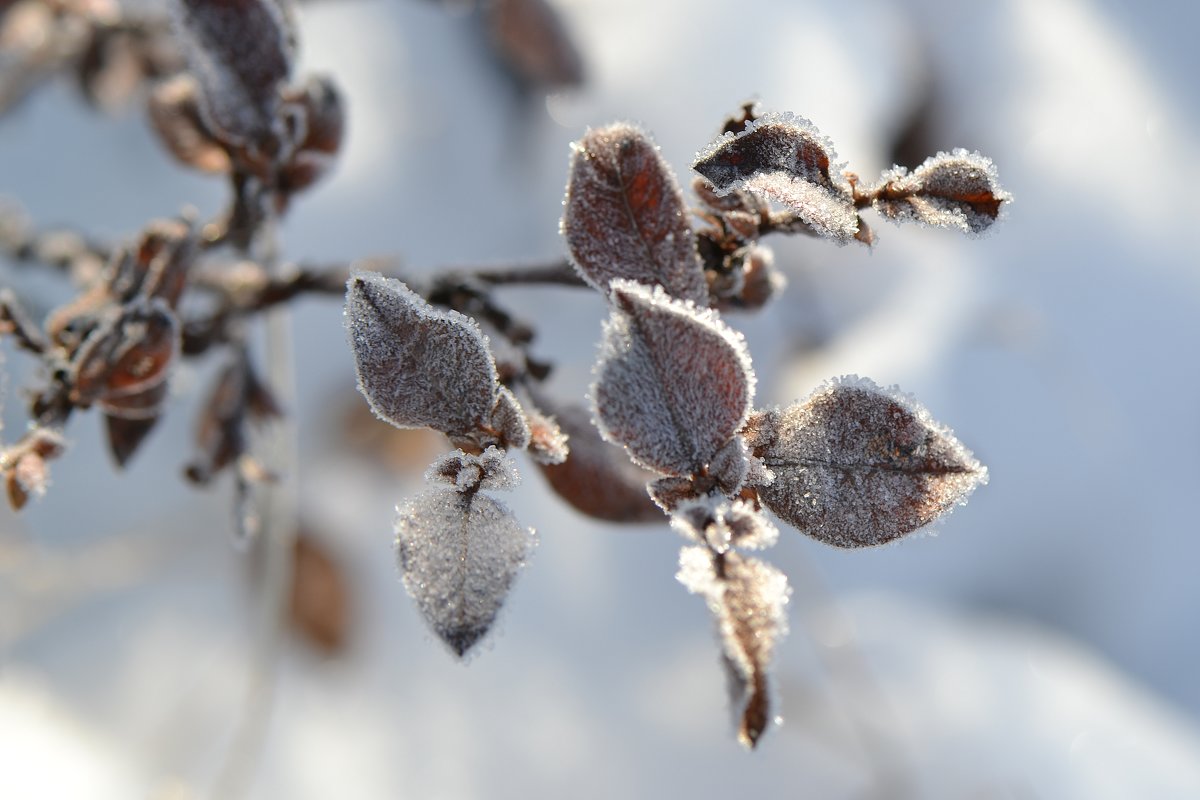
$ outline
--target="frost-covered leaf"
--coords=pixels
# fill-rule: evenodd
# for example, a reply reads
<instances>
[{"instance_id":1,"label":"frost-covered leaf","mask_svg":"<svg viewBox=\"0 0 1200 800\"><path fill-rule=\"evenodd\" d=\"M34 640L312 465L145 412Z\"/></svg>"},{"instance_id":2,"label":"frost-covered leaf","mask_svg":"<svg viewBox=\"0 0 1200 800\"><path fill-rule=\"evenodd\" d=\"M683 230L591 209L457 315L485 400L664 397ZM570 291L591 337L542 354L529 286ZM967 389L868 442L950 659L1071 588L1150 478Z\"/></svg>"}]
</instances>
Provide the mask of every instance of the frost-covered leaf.
<instances>
[{"instance_id":1,"label":"frost-covered leaf","mask_svg":"<svg viewBox=\"0 0 1200 800\"><path fill-rule=\"evenodd\" d=\"M605 327L592 397L595 418L604 437L623 446L642 464L666 475L689 475L701 471L740 428L749 411L754 391L754 375L742 336L721 321L717 313L671 297L659 287L652 289L629 281L612 282L612 314Z\"/></svg>"},{"instance_id":2,"label":"frost-covered leaf","mask_svg":"<svg viewBox=\"0 0 1200 800\"><path fill-rule=\"evenodd\" d=\"M558 464L540 464L542 471L553 490L579 512L594 518L617 523L657 522L663 520L663 514L651 501L646 489L647 482L654 478L654 474L634 464L623 449L603 440L591 420L588 410L576 406L556 410L556 420L561 429L569 438L569 450L564 461Z\"/></svg>"},{"instance_id":3,"label":"frost-covered leaf","mask_svg":"<svg viewBox=\"0 0 1200 800\"><path fill-rule=\"evenodd\" d=\"M707 496L681 502L671 515L671 526L684 537L708 547L718 553L727 552L730 548L763 549L773 546L778 538L778 528L751 505L741 500L731 501L720 497Z\"/></svg>"},{"instance_id":4,"label":"frost-covered leaf","mask_svg":"<svg viewBox=\"0 0 1200 800\"><path fill-rule=\"evenodd\" d=\"M677 181L648 134L632 124L620 123L589 131L573 147L561 227L574 265L588 283L607 294L613 279L622 278L662 287L672 296L707 306L707 289L682 193Z\"/></svg>"},{"instance_id":5,"label":"frost-covered leaf","mask_svg":"<svg viewBox=\"0 0 1200 800\"><path fill-rule=\"evenodd\" d=\"M520 479L515 462L502 450L493 446L488 448L481 454L477 455L459 450L444 454L435 460L424 475L429 483L439 483L451 486L461 493L472 493L480 489L509 489L519 485Z\"/></svg>"},{"instance_id":6,"label":"frost-covered leaf","mask_svg":"<svg viewBox=\"0 0 1200 800\"><path fill-rule=\"evenodd\" d=\"M742 436L734 436L714 455L708 466L708 476L715 482L716 486L724 495L732 497L741 489L749 468L749 452Z\"/></svg>"},{"instance_id":7,"label":"frost-covered leaf","mask_svg":"<svg viewBox=\"0 0 1200 800\"><path fill-rule=\"evenodd\" d=\"M279 100L279 90L289 77L294 57L295 35L289 13L290 0L173 0L177 31L184 46L191 69L200 86L200 108L209 131L233 143L264 142L273 136Z\"/></svg>"},{"instance_id":8,"label":"frost-covered leaf","mask_svg":"<svg viewBox=\"0 0 1200 800\"><path fill-rule=\"evenodd\" d=\"M550 416L531 406L526 406L525 413L530 433L530 441L526 451L537 463L549 466L561 464L567 460L572 446L571 438L555 417Z\"/></svg>"},{"instance_id":9,"label":"frost-covered leaf","mask_svg":"<svg viewBox=\"0 0 1200 800\"><path fill-rule=\"evenodd\" d=\"M488 424L495 432L502 447L520 450L529 445L531 433L524 411L514 394L506 387L501 386L498 391L497 401Z\"/></svg>"},{"instance_id":10,"label":"frost-covered leaf","mask_svg":"<svg viewBox=\"0 0 1200 800\"><path fill-rule=\"evenodd\" d=\"M741 190L758 193L789 207L820 234L844 242L854 239L859 230L859 220L850 188L833 162L836 156L831 143L807 120L788 114L769 114L747 123L741 132L721 136L698 154L693 168L711 182L718 196Z\"/></svg>"},{"instance_id":11,"label":"frost-covered leaf","mask_svg":"<svg viewBox=\"0 0 1200 800\"><path fill-rule=\"evenodd\" d=\"M375 273L358 272L349 279L345 315L350 342L355 358L360 390L378 416L398 427L429 427L450 434L469 434L488 421L497 400L498 389L495 366L486 339L475 322L460 313L435 309L398 280L386 278Z\"/></svg>"},{"instance_id":12,"label":"frost-covered leaf","mask_svg":"<svg viewBox=\"0 0 1200 800\"><path fill-rule=\"evenodd\" d=\"M703 546L684 547L680 554L680 567L677 578L690 592L703 595L716 620L730 681L731 700L738 718L738 738L746 747L753 748L766 729L771 719L767 672L775 645L788 632L785 609L790 591L785 574L767 563L732 552L717 555Z\"/></svg>"},{"instance_id":13,"label":"frost-covered leaf","mask_svg":"<svg viewBox=\"0 0 1200 800\"><path fill-rule=\"evenodd\" d=\"M987 470L955 438L950 430L934 421L922 406L895 391L884 390L867 380L850 377L828 382L805 401L783 410L759 412L747 424L746 436L753 450L777 476L770 485L759 487L759 497L772 511L807 535L832 545L850 548L884 544L932 522L960 502L987 479Z\"/></svg>"},{"instance_id":14,"label":"frost-covered leaf","mask_svg":"<svg viewBox=\"0 0 1200 800\"><path fill-rule=\"evenodd\" d=\"M490 628L520 568L524 565L536 541L533 531L522 527L504 505L482 493L461 493L455 489L438 487L428 490L397 509L396 536L399 564L406 587L432 630L461 658Z\"/></svg>"},{"instance_id":15,"label":"frost-covered leaf","mask_svg":"<svg viewBox=\"0 0 1200 800\"><path fill-rule=\"evenodd\" d=\"M1013 199L1000 185L996 168L991 160L979 154L956 148L952 153L938 153L911 172L900 166L883 174L878 185L869 192L874 196L872 205L882 215L898 222L916 221L927 225L957 229L974 234L983 233L999 218L1003 205Z\"/></svg>"}]
</instances>

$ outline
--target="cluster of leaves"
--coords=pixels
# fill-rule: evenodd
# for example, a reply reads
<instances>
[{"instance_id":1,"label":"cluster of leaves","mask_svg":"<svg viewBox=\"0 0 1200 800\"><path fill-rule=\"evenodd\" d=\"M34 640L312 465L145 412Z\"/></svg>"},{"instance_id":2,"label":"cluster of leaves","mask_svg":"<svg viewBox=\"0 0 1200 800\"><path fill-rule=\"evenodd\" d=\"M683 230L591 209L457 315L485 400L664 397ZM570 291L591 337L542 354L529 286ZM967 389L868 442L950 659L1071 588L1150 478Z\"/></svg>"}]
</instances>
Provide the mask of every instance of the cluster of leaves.
<instances>
[{"instance_id":1,"label":"cluster of leaves","mask_svg":"<svg viewBox=\"0 0 1200 800\"><path fill-rule=\"evenodd\" d=\"M169 373L180 357L206 354L216 346L226 351L227 366L219 372L196 429L197 457L184 473L197 484L234 465L243 497L252 483L270 476L249 454L247 423L279 416L279 404L252 367L243 320L302 291L325 287L329 276L271 274L269 266L243 258L295 192L312 184L327 168L342 140L344 110L332 81L319 77L291 83L296 44L290 4L279 0L239 0L221 3L175 0L170 17L130 18L104 3L17 3L1 19L6 33L40 24L44 37L54 37L63 26L88 30L87 42L109 56L88 59L86 49L71 50L76 68L91 76L108 63L136 61L140 78L153 79L147 109L165 145L185 166L226 175L234 189L229 212L202 227L190 218L151 221L134 242L113 249L60 233L43 233L9 214L1 239L15 258L57 264L86 286L78 297L36 325L10 290L0 292L0 329L41 360L48 384L32 396L30 432L0 455L0 464L14 508L45 492L49 474L46 462L64 452L62 428L74 411L97 407L104 414L110 448L118 467L128 462L159 418L167 395ZM239 260L234 265L210 257L230 245ZM192 312L183 313L185 294Z\"/></svg>"},{"instance_id":2,"label":"cluster of leaves","mask_svg":"<svg viewBox=\"0 0 1200 800\"><path fill-rule=\"evenodd\" d=\"M440 429L460 449L437 460L425 477L435 486L397 509L397 547L405 584L432 628L460 657L487 631L533 539L484 489L506 488L517 480L508 451L524 449L545 465L553 487L579 508L610 520L645 520L645 504L630 499L631 483L642 481L651 500L689 542L681 551L678 578L690 591L702 595L716 618L743 743L753 747L771 720L767 677L772 651L786 629L787 576L748 552L770 547L780 535L766 511L821 542L849 549L884 544L927 525L961 502L986 478L986 469L913 399L860 378L836 378L789 408L754 408L755 376L743 337L722 319L721 309L759 307L783 284L760 237L769 232L801 232L870 245L875 239L858 213L869 205L887 218L981 233L996 220L1008 199L989 159L960 151L934 156L910 174L896 167L865 190L854 175L834 166L833 148L808 122L788 115L754 116L749 106L695 162L701 229L693 228L681 188L647 133L627 123L591 130L573 147L562 227L571 263L586 283L603 294L609 306L591 392L591 417L602 439L625 450L626 461L598 453L594 435L571 411L561 416L569 435L527 395L520 400L499 379L487 338L471 317L438 310L401 282L365 273L349 280L346 319L362 392L377 415L396 426ZM612 497L603 509L579 500L580 493ZM530 384L528 373L515 373L514 387Z\"/></svg>"}]
</instances>

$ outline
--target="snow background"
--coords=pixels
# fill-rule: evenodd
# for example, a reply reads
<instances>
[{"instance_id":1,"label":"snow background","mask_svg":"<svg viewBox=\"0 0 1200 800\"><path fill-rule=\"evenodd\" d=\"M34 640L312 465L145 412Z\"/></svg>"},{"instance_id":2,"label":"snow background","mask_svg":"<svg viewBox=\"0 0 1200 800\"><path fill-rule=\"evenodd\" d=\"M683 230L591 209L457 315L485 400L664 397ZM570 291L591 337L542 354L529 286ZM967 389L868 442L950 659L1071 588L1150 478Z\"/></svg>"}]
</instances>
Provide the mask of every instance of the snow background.
<instances>
[{"instance_id":1,"label":"snow background","mask_svg":"<svg viewBox=\"0 0 1200 800\"><path fill-rule=\"evenodd\" d=\"M550 497L533 468L507 503L542 539L485 651L460 667L425 630L393 567L392 507L416 488L330 448L332 418L354 380L336 301L306 300L297 307L305 515L318 522L352 577L355 625L349 651L330 661L296 643L288 653L250 797L689 797L1186 798L1200 797L1199 527L1195 519L1200 272L1190 239L1200 161L1196 4L1012 0L994 3L904 2L559 2L588 63L588 86L566 97L519 97L491 59L470 16L429 3L349 1L311 4L301 16L305 67L333 72L350 101L350 138L338 173L297 203L282 233L286 255L314 260L398 253L409 269L554 257L569 143L588 125L629 118L650 129L679 174L746 97L811 118L862 176L878 174L924 74L936 75L936 150L962 146L991 155L1015 201L1004 224L983 240L877 222L877 249L771 239L791 287L760 316L728 318L747 335L760 379L759 402L791 402L831 375L857 373L913 393L990 467L991 481L931 536L872 551L838 552L786 532L768 558L792 578L792 633L776 654L776 686L783 722L749 755L734 742L708 611L673 581L679 540L665 525L616 530L580 517ZM51 497L19 517L0 511L0 790L4 797L196 797L210 794L245 697L253 619L243 566L227 535L227 495L192 491L177 477L211 364L177 374L173 409L125 475L112 473L95 414L71 421L71 454L56 465ZM114 240L189 203L213 214L224 200L220 183L184 173L166 160L137 112L107 119L83 110L67 85L54 85L0 123L0 192L18 197L41 224L72 223ZM560 363L551 387L565 397L586 386L603 309L588 293L549 289L506 293L514 308L544 324L537 352ZM8 352L5 436L20 429L28 360ZM5 269L4 279L47 306L63 296L57 280Z\"/></svg>"}]
</instances>

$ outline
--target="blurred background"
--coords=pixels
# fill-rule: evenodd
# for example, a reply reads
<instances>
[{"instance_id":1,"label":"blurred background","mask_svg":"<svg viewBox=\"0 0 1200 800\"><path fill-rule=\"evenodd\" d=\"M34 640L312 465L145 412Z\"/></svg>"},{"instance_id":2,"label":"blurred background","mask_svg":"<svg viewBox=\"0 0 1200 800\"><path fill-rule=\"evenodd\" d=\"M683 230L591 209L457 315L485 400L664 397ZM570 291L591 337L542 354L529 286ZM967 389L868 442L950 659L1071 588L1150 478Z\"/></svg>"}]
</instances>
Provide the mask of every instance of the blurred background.
<instances>
[{"instance_id":1,"label":"blurred background","mask_svg":"<svg viewBox=\"0 0 1200 800\"><path fill-rule=\"evenodd\" d=\"M461 798L571 797L1068 798L1200 798L1200 526L1194 513L1200 448L1200 264L1192 240L1200 172L1197 4L1054 0L856 2L553 0L582 68L578 85L561 88L529 57L529 35L497 34L496 11L417 0L313 0L300 6L301 70L331 73L348 101L348 139L333 175L295 203L280 233L285 258L322 263L391 255L412 275L452 266L553 260L564 253L558 227L570 143L590 125L633 119L652 132L679 176L745 99L810 118L861 176L958 146L990 155L1014 200L1006 220L982 240L868 219L880 238L874 250L807 239L769 238L790 286L759 314L727 316L748 338L759 380L759 404L793 402L833 375L859 374L914 394L990 468L991 482L930 534L871 551L834 551L787 529L767 558L791 578L791 631L774 658L775 697L781 720L750 755L735 742L710 614L674 580L680 539L663 524L616 527L585 518L557 499L527 461L523 486L504 500L541 538L488 643L463 666L425 629L394 568L392 516L440 445L363 420L337 297L296 303L302 516L344 595L346 613L323 643L298 635L288 641L260 736L243 736L253 708L254 598L245 557L232 545L229 483L197 491L182 480L196 412L216 364L189 362L174 374L167 414L127 470L114 470L96 413L73 418L49 495L18 515L0 509L0 789L7 798L378 797ZM44 85L0 120L0 190L38 222L117 242L188 205L210 218L227 202L225 185L175 166L150 131L139 100L108 114L88 109L69 80ZM504 290L503 302L538 328L534 352L556 365L547 390L566 401L586 392L604 307L591 292L550 288ZM31 360L4 342L3 440L17 439L26 419L21 392L36 379ZM0 280L41 310L71 297L61 276L0 261Z\"/></svg>"}]
</instances>

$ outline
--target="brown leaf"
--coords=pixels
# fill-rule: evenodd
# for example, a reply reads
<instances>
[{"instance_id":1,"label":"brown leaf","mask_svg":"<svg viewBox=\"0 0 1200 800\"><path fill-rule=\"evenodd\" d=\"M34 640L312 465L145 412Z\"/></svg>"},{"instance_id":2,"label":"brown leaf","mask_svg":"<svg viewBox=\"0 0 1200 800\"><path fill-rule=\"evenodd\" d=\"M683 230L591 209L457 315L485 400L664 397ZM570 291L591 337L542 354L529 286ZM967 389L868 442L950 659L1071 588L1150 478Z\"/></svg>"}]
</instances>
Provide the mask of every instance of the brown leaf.
<instances>
[{"instance_id":1,"label":"brown leaf","mask_svg":"<svg viewBox=\"0 0 1200 800\"><path fill-rule=\"evenodd\" d=\"M775 645L787 632L785 609L790 592L785 575L768 563L730 551L720 555L702 546L692 546L681 549L678 579L690 592L703 595L716 620L729 676L731 700L739 719L738 738L747 748L753 748L771 721L767 674Z\"/></svg>"},{"instance_id":2,"label":"brown leaf","mask_svg":"<svg viewBox=\"0 0 1200 800\"><path fill-rule=\"evenodd\" d=\"M614 281L612 315L606 324L592 393L594 416L604 438L624 446L640 464L668 475L685 476L700 473L744 423L754 394L754 376L743 338L719 319L717 313L668 296L661 288L652 289L627 281Z\"/></svg>"},{"instance_id":3,"label":"brown leaf","mask_svg":"<svg viewBox=\"0 0 1200 800\"><path fill-rule=\"evenodd\" d=\"M747 124L740 133L723 135L701 152L692 167L713 184L716 194L721 195L740 190L755 192L787 205L820 234L844 242L854 239L860 225L849 184L834 168L833 161L836 157L831 143L808 121L792 115L768 114Z\"/></svg>"},{"instance_id":4,"label":"brown leaf","mask_svg":"<svg viewBox=\"0 0 1200 800\"><path fill-rule=\"evenodd\" d=\"M949 153L938 153L910 173L901 166L883 174L879 185L868 192L873 196L873 207L884 216L897 222L914 221L937 227L955 228L971 234L983 234L1000 216L1002 207L1013 199L999 184L998 172L991 160L977 153L957 149Z\"/></svg>"},{"instance_id":5,"label":"brown leaf","mask_svg":"<svg viewBox=\"0 0 1200 800\"><path fill-rule=\"evenodd\" d=\"M746 426L746 437L753 450L776 475L772 483L757 487L761 500L770 510L805 534L828 544L849 548L881 545L925 526L964 501L977 486L987 481L987 470L952 435L913 400L894 391L886 391L862 378L843 378L828 383L803 402L784 409L757 413Z\"/></svg>"},{"instance_id":6,"label":"brown leaf","mask_svg":"<svg viewBox=\"0 0 1200 800\"><path fill-rule=\"evenodd\" d=\"M148 100L148 110L151 121L162 142L174 158L184 165L205 172L223 174L231 170L230 156L224 146L207 128L199 106L198 85L191 75L181 74L156 86Z\"/></svg>"},{"instance_id":7,"label":"brown leaf","mask_svg":"<svg viewBox=\"0 0 1200 800\"><path fill-rule=\"evenodd\" d=\"M110 450L119 468L124 467L158 421L158 416L135 418L122 417L110 413L105 415L106 432Z\"/></svg>"},{"instance_id":8,"label":"brown leaf","mask_svg":"<svg viewBox=\"0 0 1200 800\"><path fill-rule=\"evenodd\" d=\"M348 282L345 318L351 346L355 358L360 390L378 417L398 427L428 427L453 435L471 435L488 421L498 398L497 373L486 338L474 320L454 311L437 310L401 282L375 273L357 272Z\"/></svg>"},{"instance_id":9,"label":"brown leaf","mask_svg":"<svg viewBox=\"0 0 1200 800\"><path fill-rule=\"evenodd\" d=\"M81 345L72 363L72 388L69 396L73 403L84 408L99 400L107 409L119 408L122 402L157 386L166 380L168 371L179 350L179 325L175 316L162 301L140 299L123 307L111 309L100 324Z\"/></svg>"},{"instance_id":10,"label":"brown leaf","mask_svg":"<svg viewBox=\"0 0 1200 800\"><path fill-rule=\"evenodd\" d=\"M174 0L177 27L186 50L192 74L198 81L201 114L209 131L226 142L263 148L278 138L277 115L280 100L279 91L290 75L294 55L295 33L283 0Z\"/></svg>"},{"instance_id":11,"label":"brown leaf","mask_svg":"<svg viewBox=\"0 0 1200 800\"><path fill-rule=\"evenodd\" d=\"M586 408L570 406L556 411L556 421L569 438L570 448L565 460L558 464L539 463L539 467L553 490L579 512L594 518L616 523L633 523L663 521L663 513L654 504L647 493L646 484L655 474L635 465L621 448L604 441L591 421Z\"/></svg>"},{"instance_id":12,"label":"brown leaf","mask_svg":"<svg viewBox=\"0 0 1200 800\"><path fill-rule=\"evenodd\" d=\"M672 296L708 306L707 288L682 194L674 176L648 134L632 124L620 123L589 131L573 148L561 226L573 264L588 283L608 295L612 279L622 278L662 287Z\"/></svg>"},{"instance_id":13,"label":"brown leaf","mask_svg":"<svg viewBox=\"0 0 1200 800\"><path fill-rule=\"evenodd\" d=\"M292 580L289 607L289 618L294 628L311 644L327 654L336 654L344 649L349 633L351 616L350 585L343 566L332 551L316 537L307 531L301 531L294 542Z\"/></svg>"},{"instance_id":14,"label":"brown leaf","mask_svg":"<svg viewBox=\"0 0 1200 800\"><path fill-rule=\"evenodd\" d=\"M485 6L489 31L493 46L518 77L533 85L550 88L573 87L582 84L584 76L582 59L553 5L543 0L494 0Z\"/></svg>"}]
</instances>

